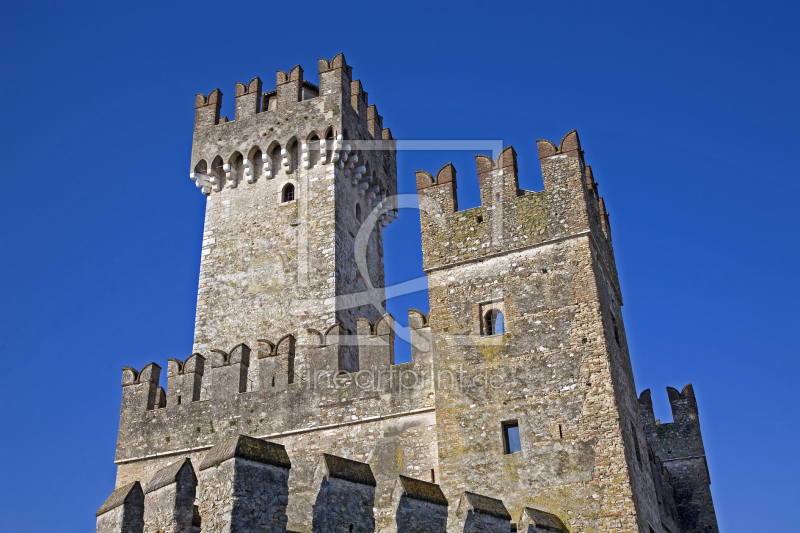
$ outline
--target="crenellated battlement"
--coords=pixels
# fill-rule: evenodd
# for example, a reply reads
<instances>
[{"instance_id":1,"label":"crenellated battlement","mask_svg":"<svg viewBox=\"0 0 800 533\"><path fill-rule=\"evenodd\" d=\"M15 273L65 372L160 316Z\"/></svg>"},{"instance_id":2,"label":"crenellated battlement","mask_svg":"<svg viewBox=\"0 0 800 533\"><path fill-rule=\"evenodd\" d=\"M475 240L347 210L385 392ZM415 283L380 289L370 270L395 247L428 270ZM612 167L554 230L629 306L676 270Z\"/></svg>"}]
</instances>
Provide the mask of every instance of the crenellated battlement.
<instances>
[{"instance_id":1,"label":"crenellated battlement","mask_svg":"<svg viewBox=\"0 0 800 533\"><path fill-rule=\"evenodd\" d=\"M466 261L476 260L573 236L590 234L615 290L617 298L621 301L611 243L609 222L603 199L597 195L597 186L591 168L585 164L577 133L573 131L564 136L559 146L549 141L538 141L540 159L544 181L544 191L534 192L520 188L516 153L513 147L507 147L495 158L476 154L481 203L479 207L458 211L456 168L449 163L440 168L435 177L425 171L416 171L417 188L420 200L424 266L427 271Z\"/></svg>"},{"instance_id":2,"label":"crenellated battlement","mask_svg":"<svg viewBox=\"0 0 800 533\"><path fill-rule=\"evenodd\" d=\"M286 334L276 342L261 338L255 350L242 343L227 351L217 349L191 355L184 361L168 359L166 392L160 384L161 367L156 363L149 363L138 372L130 367L123 368L123 395L117 460L204 445L235 429L258 435L278 433L296 429L292 420L318 421L312 425L325 426L341 420L343 413L337 409L319 410L318 406L329 402L329 396L347 395L358 405L361 413L404 411L423 408L433 400L427 396L433 385L426 377L430 372L424 368L430 364L429 327L416 310L409 310L414 347L411 363L394 365L395 319L387 313L374 324L368 320L359 318L357 332L351 333L337 323L322 331L311 328L297 334ZM358 358L354 366L346 357L349 346L358 346ZM287 412L287 419L272 419L267 413Z\"/></svg>"},{"instance_id":3,"label":"crenellated battlement","mask_svg":"<svg viewBox=\"0 0 800 533\"><path fill-rule=\"evenodd\" d=\"M295 138L304 144L315 143L314 150L321 151L319 160L330 159L338 136L346 140L392 140L390 129L383 127L383 118L379 115L375 106L368 104L368 96L359 80L351 80L352 68L346 65L343 54L339 54L331 61L319 59L320 86L315 85L304 79L303 68L298 64L290 72L276 71L276 89L263 92L261 79L257 77L246 84L240 82L235 85L235 121L220 116L222 92L217 88L208 95L198 94L195 100L195 131L191 166L195 181L199 177L209 183L202 191L209 195L212 189L218 191L230 181L230 176L223 177L211 162L217 157L222 158L222 166L235 164L233 153L248 154L256 143L264 149L275 143L291 155L291 139ZM273 152L268 151L261 154L266 161ZM253 166L260 163L250 158L246 158ZM302 161L313 159L310 155ZM255 179L262 177L256 172ZM384 148L373 148L383 152Z\"/></svg>"},{"instance_id":4,"label":"crenellated battlement","mask_svg":"<svg viewBox=\"0 0 800 533\"><path fill-rule=\"evenodd\" d=\"M290 456L284 445L239 434L232 436L209 450L197 459L198 467L189 459L179 460L155 473L142 492L141 484L146 480L136 481L114 491L97 512L97 533L113 533L151 531L217 532L228 531L286 533L289 514L299 495L292 493L290 476L307 476L312 506L304 505L303 527L312 533L334 533L338 532L369 533L376 531L376 520L385 515L392 518L380 525L395 533L445 533L448 529L448 509L451 505L439 485L400 474L379 480L370 464L344 457L325 453L315 454L311 458ZM512 518L501 499L464 491L453 504L457 523L449 529L472 533L508 533ZM518 521L527 533L543 532L566 533L567 529L557 516L537 509L525 508ZM313 472L296 471L295 462L313 462ZM380 493L391 490L391 499L378 508Z\"/></svg>"},{"instance_id":5,"label":"crenellated battlement","mask_svg":"<svg viewBox=\"0 0 800 533\"><path fill-rule=\"evenodd\" d=\"M700 429L697 405L692 385L688 384L679 392L676 388L666 387L673 416L673 423L660 423L654 416L651 394L649 389L642 392L639 398L640 414L642 418L645 431L656 455L666 462L681 457L705 456Z\"/></svg>"},{"instance_id":6,"label":"crenellated battlement","mask_svg":"<svg viewBox=\"0 0 800 533\"><path fill-rule=\"evenodd\" d=\"M699 414L692 384L688 384L680 391L671 387L666 387L673 416L673 423L663 423L655 419L650 389L642 392L639 397L639 409L648 445L655 458L655 464L667 470L670 475L668 481L674 489L674 501L678 514L672 518L679 524L681 531L709 530L717 531L717 524L710 492L710 479L699 421Z\"/></svg>"},{"instance_id":7,"label":"crenellated battlement","mask_svg":"<svg viewBox=\"0 0 800 533\"><path fill-rule=\"evenodd\" d=\"M319 86L306 80L300 64L287 71L277 71L275 88L267 91L258 77L236 84L236 113L233 121L218 117L222 92L196 96L197 118L194 131L190 176L207 199L194 346L193 350L208 355L209 349L242 341L255 350L259 339L280 337L282 326L298 335L323 323L326 329L336 323L354 332L358 316L377 321L384 310L383 290L384 280L381 230L398 217L395 145L375 106L370 103L360 80L355 81L342 53L330 60L318 60ZM356 342L338 349L340 361L331 369L357 370ZM255 366L281 365L288 370L289 361L261 361L254 356L248 368L248 390L253 390L258 380L252 377ZM343 301L349 296L369 291L370 299L354 307ZM357 256L366 246L366 271L357 271ZM279 383L286 372L282 370L274 376Z\"/></svg>"}]
</instances>

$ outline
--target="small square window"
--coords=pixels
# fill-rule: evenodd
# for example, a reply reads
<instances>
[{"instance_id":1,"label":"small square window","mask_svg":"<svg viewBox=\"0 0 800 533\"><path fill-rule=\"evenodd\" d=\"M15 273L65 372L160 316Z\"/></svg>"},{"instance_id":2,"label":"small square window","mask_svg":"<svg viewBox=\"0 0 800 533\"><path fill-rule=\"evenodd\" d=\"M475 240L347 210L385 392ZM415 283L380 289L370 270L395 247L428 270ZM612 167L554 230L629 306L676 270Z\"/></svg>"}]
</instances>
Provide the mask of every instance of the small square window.
<instances>
[{"instance_id":1,"label":"small square window","mask_svg":"<svg viewBox=\"0 0 800 533\"><path fill-rule=\"evenodd\" d=\"M521 443L518 422L516 421L509 421L502 424L502 430L504 446L504 453L509 454L521 452Z\"/></svg>"}]
</instances>

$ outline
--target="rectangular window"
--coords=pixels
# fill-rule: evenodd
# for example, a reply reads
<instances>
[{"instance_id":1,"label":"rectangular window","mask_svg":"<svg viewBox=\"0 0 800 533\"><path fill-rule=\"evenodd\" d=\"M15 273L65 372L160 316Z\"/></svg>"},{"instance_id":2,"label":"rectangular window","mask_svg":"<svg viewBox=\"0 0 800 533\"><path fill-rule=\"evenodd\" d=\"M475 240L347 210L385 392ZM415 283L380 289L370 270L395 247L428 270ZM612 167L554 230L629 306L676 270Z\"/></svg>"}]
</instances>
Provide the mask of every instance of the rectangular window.
<instances>
[{"instance_id":1,"label":"rectangular window","mask_svg":"<svg viewBox=\"0 0 800 533\"><path fill-rule=\"evenodd\" d=\"M504 453L507 454L515 453L521 451L521 445L518 422L516 421L510 421L502 423L502 428L504 447Z\"/></svg>"}]
</instances>

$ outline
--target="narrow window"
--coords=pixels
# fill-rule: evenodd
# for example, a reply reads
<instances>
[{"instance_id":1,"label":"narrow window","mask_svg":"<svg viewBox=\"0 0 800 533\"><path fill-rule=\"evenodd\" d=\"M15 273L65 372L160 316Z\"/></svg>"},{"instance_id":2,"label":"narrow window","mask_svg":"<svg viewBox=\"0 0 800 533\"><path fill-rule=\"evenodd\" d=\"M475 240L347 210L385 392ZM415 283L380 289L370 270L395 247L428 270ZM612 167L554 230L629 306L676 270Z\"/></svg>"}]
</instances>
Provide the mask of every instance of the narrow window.
<instances>
[{"instance_id":1,"label":"narrow window","mask_svg":"<svg viewBox=\"0 0 800 533\"><path fill-rule=\"evenodd\" d=\"M261 150L257 149L250 158L250 161L252 166L251 170L253 178L250 178L257 180L262 176L264 163Z\"/></svg>"},{"instance_id":2,"label":"narrow window","mask_svg":"<svg viewBox=\"0 0 800 533\"><path fill-rule=\"evenodd\" d=\"M296 170L299 166L299 161L300 143L296 140L292 145L290 149L291 161L291 169L292 171Z\"/></svg>"},{"instance_id":3,"label":"narrow window","mask_svg":"<svg viewBox=\"0 0 800 533\"><path fill-rule=\"evenodd\" d=\"M355 215L358 222L361 222L362 220L362 213L360 204L357 203L356 206L355 211Z\"/></svg>"},{"instance_id":4,"label":"narrow window","mask_svg":"<svg viewBox=\"0 0 800 533\"><path fill-rule=\"evenodd\" d=\"M492 335L504 333L504 326L503 313L495 309L491 309L486 314L484 327L485 335Z\"/></svg>"},{"instance_id":5,"label":"narrow window","mask_svg":"<svg viewBox=\"0 0 800 533\"><path fill-rule=\"evenodd\" d=\"M434 483L436 482L435 475L435 469L432 468L430 472L431 472L431 482Z\"/></svg>"},{"instance_id":6,"label":"narrow window","mask_svg":"<svg viewBox=\"0 0 800 533\"><path fill-rule=\"evenodd\" d=\"M521 450L521 444L518 423L516 420L502 423L502 430L504 446L504 454L510 454L522 451Z\"/></svg>"},{"instance_id":7,"label":"narrow window","mask_svg":"<svg viewBox=\"0 0 800 533\"><path fill-rule=\"evenodd\" d=\"M223 169L223 165L224 165L223 161L221 157L217 156L212 162L211 169L211 174L224 184L225 177L225 173Z\"/></svg>"},{"instance_id":8,"label":"narrow window","mask_svg":"<svg viewBox=\"0 0 800 533\"><path fill-rule=\"evenodd\" d=\"M281 167L281 149L280 145L276 145L273 150L271 156L271 176L274 177L276 176L278 171Z\"/></svg>"},{"instance_id":9,"label":"narrow window","mask_svg":"<svg viewBox=\"0 0 800 533\"><path fill-rule=\"evenodd\" d=\"M559 433L560 439L563 439L563 435L562 426L560 423L558 427L559 429Z\"/></svg>"},{"instance_id":10,"label":"narrow window","mask_svg":"<svg viewBox=\"0 0 800 533\"><path fill-rule=\"evenodd\" d=\"M287 378L288 384L293 384L295 376L295 358L294 345L291 343L290 348L288 355L288 361Z\"/></svg>"},{"instance_id":11,"label":"narrow window","mask_svg":"<svg viewBox=\"0 0 800 533\"><path fill-rule=\"evenodd\" d=\"M181 395L177 395L177 405L180 405L181 403Z\"/></svg>"},{"instance_id":12,"label":"narrow window","mask_svg":"<svg viewBox=\"0 0 800 533\"><path fill-rule=\"evenodd\" d=\"M271 381L272 383L272 387L275 387L275 376L273 376Z\"/></svg>"},{"instance_id":13,"label":"narrow window","mask_svg":"<svg viewBox=\"0 0 800 533\"><path fill-rule=\"evenodd\" d=\"M282 194L282 202L292 202L295 198L295 189L293 184L289 183L284 188Z\"/></svg>"},{"instance_id":14,"label":"narrow window","mask_svg":"<svg viewBox=\"0 0 800 533\"><path fill-rule=\"evenodd\" d=\"M319 138L314 134L309 141L308 146L308 154L309 168L313 168L319 161L320 143Z\"/></svg>"},{"instance_id":15,"label":"narrow window","mask_svg":"<svg viewBox=\"0 0 800 533\"><path fill-rule=\"evenodd\" d=\"M639 447L638 436L635 427L631 422L631 428L636 455L638 463L642 466L642 460L640 451Z\"/></svg>"},{"instance_id":16,"label":"narrow window","mask_svg":"<svg viewBox=\"0 0 800 533\"><path fill-rule=\"evenodd\" d=\"M617 326L616 319L613 313L612 313L611 317L612 319L612 323L615 340L618 346L620 345L619 335Z\"/></svg>"},{"instance_id":17,"label":"narrow window","mask_svg":"<svg viewBox=\"0 0 800 533\"><path fill-rule=\"evenodd\" d=\"M334 142L334 138L332 130L329 129L325 139L326 154L326 158L323 164L329 164L332 157Z\"/></svg>"}]
</instances>

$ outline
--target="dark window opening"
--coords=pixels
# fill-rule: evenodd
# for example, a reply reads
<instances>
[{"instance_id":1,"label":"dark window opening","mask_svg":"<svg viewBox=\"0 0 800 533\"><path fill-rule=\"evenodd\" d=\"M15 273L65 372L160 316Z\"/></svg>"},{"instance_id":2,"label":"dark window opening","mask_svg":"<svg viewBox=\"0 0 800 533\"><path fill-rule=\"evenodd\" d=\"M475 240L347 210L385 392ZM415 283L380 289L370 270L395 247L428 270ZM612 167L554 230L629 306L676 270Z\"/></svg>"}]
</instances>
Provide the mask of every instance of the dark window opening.
<instances>
[{"instance_id":1,"label":"dark window opening","mask_svg":"<svg viewBox=\"0 0 800 533\"><path fill-rule=\"evenodd\" d=\"M483 222L483 218L482 215L478 215L476 218L476 222L479 224Z\"/></svg>"},{"instance_id":2,"label":"dark window opening","mask_svg":"<svg viewBox=\"0 0 800 533\"><path fill-rule=\"evenodd\" d=\"M281 167L281 149L280 145L276 145L273 150L271 154L271 170L269 175L272 177L276 176L278 171Z\"/></svg>"},{"instance_id":3,"label":"dark window opening","mask_svg":"<svg viewBox=\"0 0 800 533\"><path fill-rule=\"evenodd\" d=\"M510 531L513 532L517 532L518 530L517 524L513 522L511 522L510 525Z\"/></svg>"},{"instance_id":4,"label":"dark window opening","mask_svg":"<svg viewBox=\"0 0 800 533\"><path fill-rule=\"evenodd\" d=\"M504 333L504 323L503 314L496 309L491 309L486 314L484 318L484 329L485 335L492 335Z\"/></svg>"},{"instance_id":5,"label":"dark window opening","mask_svg":"<svg viewBox=\"0 0 800 533\"><path fill-rule=\"evenodd\" d=\"M548 271L547 269L541 269L541 273L545 274L549 272Z\"/></svg>"},{"instance_id":6,"label":"dark window opening","mask_svg":"<svg viewBox=\"0 0 800 533\"><path fill-rule=\"evenodd\" d=\"M436 482L435 475L435 469L432 468L431 471L431 482L434 483Z\"/></svg>"},{"instance_id":7,"label":"dark window opening","mask_svg":"<svg viewBox=\"0 0 800 533\"><path fill-rule=\"evenodd\" d=\"M308 147L308 164L309 168L313 168L319 161L320 149L320 140L316 135L312 135L311 139L309 140Z\"/></svg>"},{"instance_id":8,"label":"dark window opening","mask_svg":"<svg viewBox=\"0 0 800 533\"><path fill-rule=\"evenodd\" d=\"M558 425L559 431L560 440L561 439L563 439L563 435L562 426L561 424Z\"/></svg>"},{"instance_id":9,"label":"dark window opening","mask_svg":"<svg viewBox=\"0 0 800 533\"><path fill-rule=\"evenodd\" d=\"M620 342L618 330L615 316L612 314L611 316L613 329L615 340L618 346L620 345Z\"/></svg>"},{"instance_id":10,"label":"dark window opening","mask_svg":"<svg viewBox=\"0 0 800 533\"><path fill-rule=\"evenodd\" d=\"M516 420L502 423L502 429L504 448L504 453L509 454L521 452L521 445L518 422Z\"/></svg>"},{"instance_id":11,"label":"dark window opening","mask_svg":"<svg viewBox=\"0 0 800 533\"><path fill-rule=\"evenodd\" d=\"M177 404L180 405L181 403L181 397L179 394L177 397Z\"/></svg>"},{"instance_id":12,"label":"dark window opening","mask_svg":"<svg viewBox=\"0 0 800 533\"><path fill-rule=\"evenodd\" d=\"M349 533L353 533L354 529L354 528L353 524L350 524L349 527Z\"/></svg>"},{"instance_id":13,"label":"dark window opening","mask_svg":"<svg viewBox=\"0 0 800 533\"><path fill-rule=\"evenodd\" d=\"M355 211L355 215L358 222L361 222L362 220L362 213L360 204L357 203L356 206Z\"/></svg>"},{"instance_id":14,"label":"dark window opening","mask_svg":"<svg viewBox=\"0 0 800 533\"><path fill-rule=\"evenodd\" d=\"M334 140L333 132L329 129L326 136L324 143L326 151L325 162L324 160L323 164L329 164L332 157L333 150Z\"/></svg>"},{"instance_id":15,"label":"dark window opening","mask_svg":"<svg viewBox=\"0 0 800 533\"><path fill-rule=\"evenodd\" d=\"M295 200L295 190L294 185L290 183L285 186L282 193L282 202L288 202Z\"/></svg>"},{"instance_id":16,"label":"dark window opening","mask_svg":"<svg viewBox=\"0 0 800 533\"><path fill-rule=\"evenodd\" d=\"M638 463L642 466L642 462L641 453L639 447L638 436L635 427L631 422L631 429L633 437L634 446Z\"/></svg>"},{"instance_id":17,"label":"dark window opening","mask_svg":"<svg viewBox=\"0 0 800 533\"><path fill-rule=\"evenodd\" d=\"M289 150L291 158L291 165L290 169L293 171L297 169L299 165L299 160L300 142L294 141Z\"/></svg>"},{"instance_id":18,"label":"dark window opening","mask_svg":"<svg viewBox=\"0 0 800 533\"><path fill-rule=\"evenodd\" d=\"M224 164L221 157L217 156L212 162L211 169L211 175L215 177L222 182L225 177L225 173L223 169Z\"/></svg>"},{"instance_id":19,"label":"dark window opening","mask_svg":"<svg viewBox=\"0 0 800 533\"><path fill-rule=\"evenodd\" d=\"M272 387L275 387L275 376L273 376L272 379Z\"/></svg>"}]
</instances>

